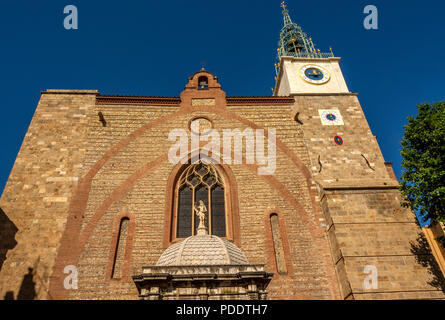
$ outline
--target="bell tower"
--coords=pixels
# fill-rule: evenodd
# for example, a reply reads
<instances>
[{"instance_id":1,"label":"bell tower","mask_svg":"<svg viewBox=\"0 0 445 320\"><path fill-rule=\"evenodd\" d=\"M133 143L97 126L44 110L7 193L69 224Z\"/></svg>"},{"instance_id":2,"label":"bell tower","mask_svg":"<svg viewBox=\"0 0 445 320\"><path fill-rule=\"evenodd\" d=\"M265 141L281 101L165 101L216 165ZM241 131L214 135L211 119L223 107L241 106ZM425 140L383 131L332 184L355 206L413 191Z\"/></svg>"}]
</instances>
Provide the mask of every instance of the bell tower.
<instances>
[{"instance_id":1,"label":"bell tower","mask_svg":"<svg viewBox=\"0 0 445 320\"><path fill-rule=\"evenodd\" d=\"M323 52L319 49L316 49L312 39L304 32L300 26L292 21L286 6L283 1L282 5L284 25L280 33L280 39L278 45L277 54L278 62L275 66L276 72L276 82L274 92L274 96L288 96L301 93L347 93L349 92L339 65L340 58L335 57L331 47L330 52Z\"/></svg>"},{"instance_id":2,"label":"bell tower","mask_svg":"<svg viewBox=\"0 0 445 320\"><path fill-rule=\"evenodd\" d=\"M425 253L431 263L431 268L435 269L434 260L428 248L423 247L422 233L411 210L400 207L401 197L396 179L390 163L385 162L376 138L370 128L356 93L351 93L348 89L339 65L340 58L334 56L333 52L323 52L316 48L312 40L297 23L293 23L283 2L284 25L281 31L277 52L275 96L293 97L295 103L289 116L295 120L295 127L302 132L304 144L310 160L311 177L315 183L323 217L320 221L330 245L332 261L335 268L342 299L404 299L432 297L444 297L439 285L435 287L427 285L433 281L440 283L438 274L436 280L431 280L431 274L419 267L420 252ZM373 273L373 285L364 282L370 269Z\"/></svg>"}]
</instances>

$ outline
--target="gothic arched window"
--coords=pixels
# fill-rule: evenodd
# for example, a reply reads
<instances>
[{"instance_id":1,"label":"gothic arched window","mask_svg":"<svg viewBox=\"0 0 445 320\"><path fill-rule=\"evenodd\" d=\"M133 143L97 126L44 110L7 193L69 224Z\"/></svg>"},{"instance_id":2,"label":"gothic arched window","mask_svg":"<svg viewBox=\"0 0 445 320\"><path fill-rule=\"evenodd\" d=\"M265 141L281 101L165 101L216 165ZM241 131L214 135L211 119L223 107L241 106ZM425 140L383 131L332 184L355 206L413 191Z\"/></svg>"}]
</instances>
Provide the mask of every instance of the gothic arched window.
<instances>
[{"instance_id":1,"label":"gothic arched window","mask_svg":"<svg viewBox=\"0 0 445 320\"><path fill-rule=\"evenodd\" d=\"M212 164L205 164L201 163L191 165L183 172L178 182L176 191L178 195L176 209L176 238L185 238L196 234L196 230L199 224L199 220L194 213L193 207L202 199L207 209L206 216L206 226L209 234L221 237L226 237L226 211L224 182L217 170Z\"/></svg>"}]
</instances>

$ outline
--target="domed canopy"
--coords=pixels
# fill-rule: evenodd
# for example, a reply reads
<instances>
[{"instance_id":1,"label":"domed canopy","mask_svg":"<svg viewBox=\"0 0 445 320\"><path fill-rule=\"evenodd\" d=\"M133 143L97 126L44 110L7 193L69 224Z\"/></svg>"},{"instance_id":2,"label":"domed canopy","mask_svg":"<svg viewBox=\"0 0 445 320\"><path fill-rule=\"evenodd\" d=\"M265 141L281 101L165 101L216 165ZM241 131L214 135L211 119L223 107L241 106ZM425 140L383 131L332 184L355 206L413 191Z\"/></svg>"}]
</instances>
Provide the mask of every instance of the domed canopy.
<instances>
[{"instance_id":1,"label":"domed canopy","mask_svg":"<svg viewBox=\"0 0 445 320\"><path fill-rule=\"evenodd\" d=\"M157 262L157 266L186 266L209 265L246 265L248 262L244 254L237 246L230 242L222 239L216 236L206 235L195 235L173 245L166 249Z\"/></svg>"}]
</instances>

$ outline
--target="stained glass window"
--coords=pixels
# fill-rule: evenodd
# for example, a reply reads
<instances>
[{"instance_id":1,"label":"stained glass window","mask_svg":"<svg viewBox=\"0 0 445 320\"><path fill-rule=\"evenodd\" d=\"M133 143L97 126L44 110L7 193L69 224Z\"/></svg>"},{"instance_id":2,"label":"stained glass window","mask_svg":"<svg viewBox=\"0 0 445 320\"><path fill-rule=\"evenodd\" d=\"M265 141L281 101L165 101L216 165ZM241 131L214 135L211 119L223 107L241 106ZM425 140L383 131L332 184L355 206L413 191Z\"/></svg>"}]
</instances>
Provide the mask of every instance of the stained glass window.
<instances>
[{"instance_id":1,"label":"stained glass window","mask_svg":"<svg viewBox=\"0 0 445 320\"><path fill-rule=\"evenodd\" d=\"M177 233L177 238L185 238L191 236L192 226L192 213L191 209L193 204L193 190L187 186L182 186L179 191L178 204Z\"/></svg>"},{"instance_id":2,"label":"stained glass window","mask_svg":"<svg viewBox=\"0 0 445 320\"><path fill-rule=\"evenodd\" d=\"M212 234L222 237L226 236L226 228L225 213L224 188L218 185L212 189L211 194L211 201L212 207L211 205L212 221Z\"/></svg>"},{"instance_id":3,"label":"stained glass window","mask_svg":"<svg viewBox=\"0 0 445 320\"><path fill-rule=\"evenodd\" d=\"M226 237L225 190L223 180L215 167L211 164L199 163L189 166L180 177L178 184L177 218L176 229L176 238L185 238L195 234L199 223L199 220L194 213L193 207L202 200L207 209L206 217L205 221L206 227L210 234L222 237Z\"/></svg>"}]
</instances>

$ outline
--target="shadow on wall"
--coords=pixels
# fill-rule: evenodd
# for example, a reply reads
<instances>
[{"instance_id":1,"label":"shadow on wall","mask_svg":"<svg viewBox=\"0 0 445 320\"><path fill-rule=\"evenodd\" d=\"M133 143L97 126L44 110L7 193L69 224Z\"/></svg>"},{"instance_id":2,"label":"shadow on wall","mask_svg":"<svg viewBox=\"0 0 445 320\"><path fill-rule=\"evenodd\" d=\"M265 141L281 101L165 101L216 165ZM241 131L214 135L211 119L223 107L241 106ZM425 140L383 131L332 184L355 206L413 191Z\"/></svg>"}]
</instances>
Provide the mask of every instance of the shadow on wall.
<instances>
[{"instance_id":1,"label":"shadow on wall","mask_svg":"<svg viewBox=\"0 0 445 320\"><path fill-rule=\"evenodd\" d=\"M444 276L441 271L439 266L432 253L431 249L427 240L423 234L419 234L419 235L415 243L411 242L411 251L415 256L418 263L429 270L427 271L432 275L433 279L427 283L445 293L445 280Z\"/></svg>"},{"instance_id":2,"label":"shadow on wall","mask_svg":"<svg viewBox=\"0 0 445 320\"><path fill-rule=\"evenodd\" d=\"M6 255L8 251L14 248L17 244L15 237L16 232L17 233L18 229L12 221L8 217L0 207L0 271L1 271L3 264L6 259Z\"/></svg>"},{"instance_id":3,"label":"shadow on wall","mask_svg":"<svg viewBox=\"0 0 445 320\"><path fill-rule=\"evenodd\" d=\"M12 249L17 245L15 238L16 233L18 232L18 228L16 226L8 217L1 207L0 210L0 272L6 259L7 252ZM36 298L36 294L34 278L34 268L28 268L28 273L24 275L17 297L17 300L32 300ZM4 297L5 300L14 300L14 293L11 291L7 291Z\"/></svg>"},{"instance_id":4,"label":"shadow on wall","mask_svg":"<svg viewBox=\"0 0 445 320\"><path fill-rule=\"evenodd\" d=\"M33 269L34 268L28 268L28 274L25 274L19 291L17 296L17 300L34 300L36 297L35 283L33 279L34 278Z\"/></svg>"},{"instance_id":5,"label":"shadow on wall","mask_svg":"<svg viewBox=\"0 0 445 320\"><path fill-rule=\"evenodd\" d=\"M28 273L24 275L17 297L17 300L33 300L37 297L35 287L36 283L34 281L34 269L32 268L28 268ZM4 297L4 300L14 300L14 293L11 291L7 291Z\"/></svg>"}]
</instances>

